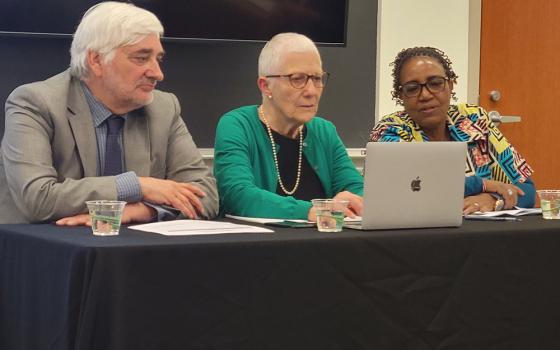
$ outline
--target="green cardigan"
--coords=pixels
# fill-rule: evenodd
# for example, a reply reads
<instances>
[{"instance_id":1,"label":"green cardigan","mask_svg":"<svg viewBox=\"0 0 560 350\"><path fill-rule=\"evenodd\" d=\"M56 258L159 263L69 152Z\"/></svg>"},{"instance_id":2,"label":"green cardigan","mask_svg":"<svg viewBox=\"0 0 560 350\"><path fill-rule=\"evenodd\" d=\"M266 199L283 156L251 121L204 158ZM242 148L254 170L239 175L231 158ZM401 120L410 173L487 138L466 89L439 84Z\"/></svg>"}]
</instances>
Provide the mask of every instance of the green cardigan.
<instances>
[{"instance_id":1,"label":"green cardigan","mask_svg":"<svg viewBox=\"0 0 560 350\"><path fill-rule=\"evenodd\" d=\"M258 117L257 106L252 105L239 108L229 112L222 116L217 126L215 143L214 174L217 180L222 211L227 214L254 217L297 219L307 219L311 203L307 201L298 200L290 196L286 197L276 194L277 183L277 173L272 155L270 140ZM363 196L363 179L352 162L332 123L319 117L315 117L306 124L307 130L303 152L310 165L316 172L325 190L327 197L331 198L341 191L347 191Z\"/></svg>"}]
</instances>

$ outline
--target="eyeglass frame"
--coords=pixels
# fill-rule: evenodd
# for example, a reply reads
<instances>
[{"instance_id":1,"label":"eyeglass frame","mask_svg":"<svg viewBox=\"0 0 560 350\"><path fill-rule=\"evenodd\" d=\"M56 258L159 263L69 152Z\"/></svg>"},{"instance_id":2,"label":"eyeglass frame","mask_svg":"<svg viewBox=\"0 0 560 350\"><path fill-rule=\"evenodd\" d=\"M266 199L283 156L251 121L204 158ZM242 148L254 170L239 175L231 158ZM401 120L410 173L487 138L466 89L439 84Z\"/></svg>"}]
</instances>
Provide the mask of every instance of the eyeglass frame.
<instances>
[{"instance_id":1,"label":"eyeglass frame","mask_svg":"<svg viewBox=\"0 0 560 350\"><path fill-rule=\"evenodd\" d=\"M327 72L323 72L320 76L316 75L312 75L304 73L300 73L299 72L295 73L282 75L266 75L265 78L288 78L288 82L289 81L291 86L296 89L302 89L306 87L310 79L314 77L320 77L321 79L321 86L317 86L317 85L314 80L311 80L315 88L325 88L326 85L331 74ZM301 74L306 76L306 79L304 84L300 87L294 86L294 84L292 81L292 76L297 74Z\"/></svg>"},{"instance_id":2,"label":"eyeglass frame","mask_svg":"<svg viewBox=\"0 0 560 350\"><path fill-rule=\"evenodd\" d=\"M445 90L445 84L449 82L450 78L449 77L441 76L430 76L425 83L411 82L406 83L402 85L398 86L399 91L406 97L408 98L412 98L417 97L421 95L423 89L425 88L432 94L440 93L441 92ZM442 90L440 91L433 91L428 87L428 83L435 78L444 79L444 86ZM418 93L414 95L406 95L403 90L403 87L409 84L415 84L421 87Z\"/></svg>"}]
</instances>

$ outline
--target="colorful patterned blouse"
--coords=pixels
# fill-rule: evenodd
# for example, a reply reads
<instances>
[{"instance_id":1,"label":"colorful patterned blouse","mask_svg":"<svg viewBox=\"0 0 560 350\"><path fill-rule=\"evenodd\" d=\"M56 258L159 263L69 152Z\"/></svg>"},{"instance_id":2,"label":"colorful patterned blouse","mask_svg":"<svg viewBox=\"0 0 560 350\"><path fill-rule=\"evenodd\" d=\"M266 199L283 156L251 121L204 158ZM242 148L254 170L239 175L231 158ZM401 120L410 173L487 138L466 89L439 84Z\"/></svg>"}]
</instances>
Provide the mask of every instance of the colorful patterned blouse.
<instances>
[{"instance_id":1,"label":"colorful patterned blouse","mask_svg":"<svg viewBox=\"0 0 560 350\"><path fill-rule=\"evenodd\" d=\"M466 168L466 177L475 175L481 178L516 184L524 182L529 178L533 171L524 158L520 155L491 121L484 109L475 105L460 104L449 106L447 124L451 139L455 141L466 141L468 146L468 154ZM413 121L406 112L400 111L382 118L372 130L370 136L370 141L391 142L425 142L429 140L418 124Z\"/></svg>"}]
</instances>

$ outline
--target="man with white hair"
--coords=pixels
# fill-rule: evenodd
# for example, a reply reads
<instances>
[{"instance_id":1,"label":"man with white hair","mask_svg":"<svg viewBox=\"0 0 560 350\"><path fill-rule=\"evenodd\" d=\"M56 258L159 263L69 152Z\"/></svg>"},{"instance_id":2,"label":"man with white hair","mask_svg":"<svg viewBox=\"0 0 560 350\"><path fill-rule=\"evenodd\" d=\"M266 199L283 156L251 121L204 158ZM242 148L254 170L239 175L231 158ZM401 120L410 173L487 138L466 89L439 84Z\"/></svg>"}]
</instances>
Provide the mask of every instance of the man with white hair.
<instances>
[{"instance_id":1,"label":"man with white hair","mask_svg":"<svg viewBox=\"0 0 560 350\"><path fill-rule=\"evenodd\" d=\"M154 14L131 4L116 2L103 2L92 7L85 14L75 33L71 48L71 68L47 80L21 86L12 92L6 103L5 132L1 147L0 172L0 223L53 222L62 225L76 225L91 224L84 201L102 199L127 201L122 222L144 222L175 217L180 210L188 218L213 218L218 212L218 202L216 185L180 115L180 106L175 95L155 90L156 84L164 78L160 65L164 52L160 40L164 29Z\"/></svg>"}]
</instances>

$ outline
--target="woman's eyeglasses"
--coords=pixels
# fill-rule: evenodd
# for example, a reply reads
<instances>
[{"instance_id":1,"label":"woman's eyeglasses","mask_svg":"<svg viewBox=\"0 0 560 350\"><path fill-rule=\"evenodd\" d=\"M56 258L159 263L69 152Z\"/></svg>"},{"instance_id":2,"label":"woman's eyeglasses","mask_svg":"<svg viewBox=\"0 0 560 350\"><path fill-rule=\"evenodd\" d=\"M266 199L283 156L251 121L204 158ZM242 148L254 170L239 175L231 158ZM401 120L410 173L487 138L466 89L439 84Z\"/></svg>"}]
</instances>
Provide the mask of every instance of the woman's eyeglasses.
<instances>
[{"instance_id":1,"label":"woman's eyeglasses","mask_svg":"<svg viewBox=\"0 0 560 350\"><path fill-rule=\"evenodd\" d=\"M426 83L422 84L415 82L410 82L398 87L404 96L409 98L416 97L420 95L424 87L433 94L441 92L445 90L446 82L450 79L446 77L435 76L429 78Z\"/></svg>"},{"instance_id":2,"label":"woman's eyeglasses","mask_svg":"<svg viewBox=\"0 0 560 350\"><path fill-rule=\"evenodd\" d=\"M285 75L268 75L264 77L269 78L288 78L290 83L293 87L297 89L301 89L305 87L310 79L316 88L324 88L328 80L329 74L328 72L325 72L320 75L311 75L303 73L296 73Z\"/></svg>"}]
</instances>

